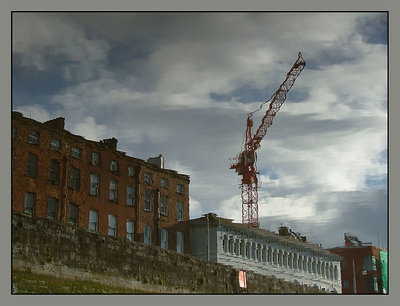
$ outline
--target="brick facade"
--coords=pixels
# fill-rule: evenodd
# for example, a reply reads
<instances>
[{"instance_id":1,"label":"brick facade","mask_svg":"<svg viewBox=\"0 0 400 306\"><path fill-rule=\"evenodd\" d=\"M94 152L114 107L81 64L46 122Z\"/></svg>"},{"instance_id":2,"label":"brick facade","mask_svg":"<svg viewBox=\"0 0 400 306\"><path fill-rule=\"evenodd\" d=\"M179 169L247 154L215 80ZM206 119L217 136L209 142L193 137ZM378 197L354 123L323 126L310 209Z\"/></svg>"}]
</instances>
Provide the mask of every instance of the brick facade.
<instances>
[{"instance_id":1,"label":"brick facade","mask_svg":"<svg viewBox=\"0 0 400 306\"><path fill-rule=\"evenodd\" d=\"M25 207L26 195L34 197L33 215L45 217L52 214L47 201L56 201L56 209L55 220L64 223L74 222L74 218L71 203L77 206L76 226L88 229L90 211L96 211L98 216L97 225L91 224L99 233L109 234L109 215L116 216L116 237L127 237L127 220L133 221L134 240L143 242L145 225L151 225L151 244L160 246L160 230L183 221L189 220L189 176L178 173L127 155L123 152L117 150L117 139L113 138L98 142L87 140L64 129L64 118L58 118L42 123L23 117L19 112L12 112L12 209L30 214L30 210ZM98 153L98 164L93 163L92 152ZM177 205L181 205L184 210L178 219ZM161 206L161 202L168 203L167 209ZM172 241L168 248L176 247ZM128 186L133 194L128 196ZM184 233L185 241L189 235ZM129 172L128 166L134 171Z\"/></svg>"}]
</instances>

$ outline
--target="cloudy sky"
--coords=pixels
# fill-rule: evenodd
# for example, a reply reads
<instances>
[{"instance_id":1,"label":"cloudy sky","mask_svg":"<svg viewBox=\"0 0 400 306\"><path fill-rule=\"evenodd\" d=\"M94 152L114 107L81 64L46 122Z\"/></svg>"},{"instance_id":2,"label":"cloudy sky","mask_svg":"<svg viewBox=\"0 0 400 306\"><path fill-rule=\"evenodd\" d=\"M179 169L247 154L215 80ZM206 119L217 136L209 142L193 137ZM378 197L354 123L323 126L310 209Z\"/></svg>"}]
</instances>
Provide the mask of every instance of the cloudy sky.
<instances>
[{"instance_id":1,"label":"cloudy sky","mask_svg":"<svg viewBox=\"0 0 400 306\"><path fill-rule=\"evenodd\" d=\"M275 231L281 223L306 236L309 241L328 247L343 245L343 233L348 232L367 242L386 247L387 241L387 18L385 13L94 13L13 13L13 109L42 122L59 116L66 117L66 129L93 141L115 136L119 140L118 149L142 160L163 153L166 167L190 175L190 216L195 218L209 212L241 222L241 201L238 186L239 176L229 168L236 154L240 152L248 113L255 110L274 93L301 51L307 63L261 144L257 165L260 172L259 211L261 227ZM256 128L261 118L255 117Z\"/></svg>"}]
</instances>

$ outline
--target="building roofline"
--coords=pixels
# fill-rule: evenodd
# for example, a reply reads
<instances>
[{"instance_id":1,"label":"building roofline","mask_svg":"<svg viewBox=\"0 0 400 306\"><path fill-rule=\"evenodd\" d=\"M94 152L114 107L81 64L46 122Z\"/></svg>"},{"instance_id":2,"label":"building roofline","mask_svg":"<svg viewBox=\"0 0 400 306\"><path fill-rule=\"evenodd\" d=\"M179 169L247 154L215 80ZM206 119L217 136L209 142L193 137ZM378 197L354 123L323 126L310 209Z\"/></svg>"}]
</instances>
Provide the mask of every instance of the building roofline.
<instances>
[{"instance_id":1,"label":"building roofline","mask_svg":"<svg viewBox=\"0 0 400 306\"><path fill-rule=\"evenodd\" d=\"M98 141L91 140L87 139L83 136L74 134L64 128L57 128L52 124L45 124L47 123L51 123L57 120L61 120L65 121L65 118L61 117L49 120L45 122L41 122L30 118L24 117L22 113L17 111L12 111L12 120L25 120L49 130L53 131L51 132L57 131L65 135L63 136L72 137L78 141L87 143L95 147L99 147L104 150L115 153L120 154L125 158L133 160L141 165L152 169L153 170L167 173L171 175L175 175L189 181L190 180L190 176L186 174L181 174L174 170L170 169L161 168L142 159L131 156L125 154L127 153L116 149L116 144L115 146L115 150L111 148L105 141L109 140L113 140L117 141L116 138L105 139Z\"/></svg>"}]
</instances>

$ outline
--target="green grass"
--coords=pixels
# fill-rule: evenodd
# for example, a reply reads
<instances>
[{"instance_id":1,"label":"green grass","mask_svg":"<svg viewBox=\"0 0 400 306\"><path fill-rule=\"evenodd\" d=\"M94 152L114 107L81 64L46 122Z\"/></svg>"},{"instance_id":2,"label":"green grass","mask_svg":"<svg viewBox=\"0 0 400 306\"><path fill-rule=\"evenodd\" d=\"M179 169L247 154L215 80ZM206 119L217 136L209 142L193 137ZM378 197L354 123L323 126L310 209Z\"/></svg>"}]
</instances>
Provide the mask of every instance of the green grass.
<instances>
[{"instance_id":1,"label":"green grass","mask_svg":"<svg viewBox=\"0 0 400 306\"><path fill-rule=\"evenodd\" d=\"M76 280L45 275L40 275L29 272L15 271L12 272L12 286L14 294L150 294L155 292L136 289L130 289L122 287L117 287L101 284L97 282L77 279Z\"/></svg>"}]
</instances>

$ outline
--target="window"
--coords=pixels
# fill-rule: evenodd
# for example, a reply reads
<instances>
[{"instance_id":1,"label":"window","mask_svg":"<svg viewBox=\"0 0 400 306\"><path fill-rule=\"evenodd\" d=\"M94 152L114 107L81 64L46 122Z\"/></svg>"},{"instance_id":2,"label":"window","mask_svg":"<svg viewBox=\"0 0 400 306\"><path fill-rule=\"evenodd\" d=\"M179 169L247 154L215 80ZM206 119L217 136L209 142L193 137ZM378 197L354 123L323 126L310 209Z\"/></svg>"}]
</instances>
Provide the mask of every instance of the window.
<instances>
[{"instance_id":1,"label":"window","mask_svg":"<svg viewBox=\"0 0 400 306\"><path fill-rule=\"evenodd\" d=\"M89 215L89 225L88 229L91 231L96 232L98 231L98 212L94 210L90 210Z\"/></svg>"},{"instance_id":2,"label":"window","mask_svg":"<svg viewBox=\"0 0 400 306\"><path fill-rule=\"evenodd\" d=\"M110 164L110 170L113 172L118 172L118 161L112 160Z\"/></svg>"},{"instance_id":3,"label":"window","mask_svg":"<svg viewBox=\"0 0 400 306\"><path fill-rule=\"evenodd\" d=\"M144 210L149 211L151 211L151 191L149 190L145 190L144 199Z\"/></svg>"},{"instance_id":4,"label":"window","mask_svg":"<svg viewBox=\"0 0 400 306\"><path fill-rule=\"evenodd\" d=\"M47 201L47 217L52 220L56 220L57 219L57 215L58 201L56 198L48 198Z\"/></svg>"},{"instance_id":5,"label":"window","mask_svg":"<svg viewBox=\"0 0 400 306\"><path fill-rule=\"evenodd\" d=\"M135 191L134 187L130 186L127 186L127 200L126 204L129 206L134 206L135 204Z\"/></svg>"},{"instance_id":6,"label":"window","mask_svg":"<svg viewBox=\"0 0 400 306\"><path fill-rule=\"evenodd\" d=\"M78 206L76 204L72 203L70 203L69 208L69 223L76 226L78 225L78 211L79 213Z\"/></svg>"},{"instance_id":7,"label":"window","mask_svg":"<svg viewBox=\"0 0 400 306\"><path fill-rule=\"evenodd\" d=\"M144 243L147 244L151 245L152 241L151 237L152 233L152 229L151 225L145 224L144 227Z\"/></svg>"},{"instance_id":8,"label":"window","mask_svg":"<svg viewBox=\"0 0 400 306\"><path fill-rule=\"evenodd\" d=\"M144 176L144 180L147 184L152 185L152 174L148 173L145 173Z\"/></svg>"},{"instance_id":9,"label":"window","mask_svg":"<svg viewBox=\"0 0 400 306\"><path fill-rule=\"evenodd\" d=\"M58 139L51 139L50 142L50 149L53 150L59 151L61 147L60 140Z\"/></svg>"},{"instance_id":10,"label":"window","mask_svg":"<svg viewBox=\"0 0 400 306\"><path fill-rule=\"evenodd\" d=\"M346 260L344 258L341 263L342 264L342 268L347 268L347 264L348 265Z\"/></svg>"},{"instance_id":11,"label":"window","mask_svg":"<svg viewBox=\"0 0 400 306\"><path fill-rule=\"evenodd\" d=\"M92 152L91 159L91 164L94 165L99 165L100 163L100 157L98 152Z\"/></svg>"},{"instance_id":12,"label":"window","mask_svg":"<svg viewBox=\"0 0 400 306\"><path fill-rule=\"evenodd\" d=\"M183 254L183 233L178 231L177 234L177 238L176 249L177 253L179 253Z\"/></svg>"},{"instance_id":13,"label":"window","mask_svg":"<svg viewBox=\"0 0 400 306\"><path fill-rule=\"evenodd\" d=\"M184 186L180 184L177 184L176 187L176 192L180 194L184 194Z\"/></svg>"},{"instance_id":14,"label":"window","mask_svg":"<svg viewBox=\"0 0 400 306\"><path fill-rule=\"evenodd\" d=\"M168 179L164 178L161 178L161 187L164 188L168 188Z\"/></svg>"},{"instance_id":15,"label":"window","mask_svg":"<svg viewBox=\"0 0 400 306\"><path fill-rule=\"evenodd\" d=\"M176 213L177 222L178 221L182 221L184 219L183 214L184 216L183 211L183 203L179 202L177 202Z\"/></svg>"},{"instance_id":16,"label":"window","mask_svg":"<svg viewBox=\"0 0 400 306\"><path fill-rule=\"evenodd\" d=\"M134 167L128 167L128 176L133 177L134 175Z\"/></svg>"},{"instance_id":17,"label":"window","mask_svg":"<svg viewBox=\"0 0 400 306\"><path fill-rule=\"evenodd\" d=\"M81 149L77 147L71 147L71 156L75 158L80 160L81 158Z\"/></svg>"},{"instance_id":18,"label":"window","mask_svg":"<svg viewBox=\"0 0 400 306\"><path fill-rule=\"evenodd\" d=\"M32 177L36 177L37 175L37 162L38 160L37 155L29 153L28 152L27 169L27 176Z\"/></svg>"},{"instance_id":19,"label":"window","mask_svg":"<svg viewBox=\"0 0 400 306\"><path fill-rule=\"evenodd\" d=\"M168 248L168 231L165 229L161 229L161 248L165 250L169 249Z\"/></svg>"},{"instance_id":20,"label":"window","mask_svg":"<svg viewBox=\"0 0 400 306\"><path fill-rule=\"evenodd\" d=\"M117 201L117 182L113 180L110 180L109 193L109 200L111 200L115 202Z\"/></svg>"},{"instance_id":21,"label":"window","mask_svg":"<svg viewBox=\"0 0 400 306\"><path fill-rule=\"evenodd\" d=\"M24 213L25 213L31 216L34 216L35 203L36 197L35 193L28 192L26 193L25 194L24 209Z\"/></svg>"},{"instance_id":22,"label":"window","mask_svg":"<svg viewBox=\"0 0 400 306\"><path fill-rule=\"evenodd\" d=\"M71 174L70 187L74 190L79 190L80 186L80 170L74 167L71 167Z\"/></svg>"},{"instance_id":23,"label":"window","mask_svg":"<svg viewBox=\"0 0 400 306\"><path fill-rule=\"evenodd\" d=\"M108 235L112 236L116 236L117 232L117 219L116 215L109 214L108 217Z\"/></svg>"},{"instance_id":24,"label":"window","mask_svg":"<svg viewBox=\"0 0 400 306\"><path fill-rule=\"evenodd\" d=\"M363 270L368 271L376 271L376 260L374 256L365 256L364 259L364 263Z\"/></svg>"},{"instance_id":25,"label":"window","mask_svg":"<svg viewBox=\"0 0 400 306\"><path fill-rule=\"evenodd\" d=\"M168 216L168 197L164 195L162 195L161 198L161 214L165 216Z\"/></svg>"},{"instance_id":26,"label":"window","mask_svg":"<svg viewBox=\"0 0 400 306\"><path fill-rule=\"evenodd\" d=\"M16 137L16 128L14 127L12 127L12 139L15 139Z\"/></svg>"},{"instance_id":27,"label":"window","mask_svg":"<svg viewBox=\"0 0 400 306\"><path fill-rule=\"evenodd\" d=\"M39 142L39 133L35 131L30 131L28 141L28 143L33 144L38 144Z\"/></svg>"},{"instance_id":28,"label":"window","mask_svg":"<svg viewBox=\"0 0 400 306\"><path fill-rule=\"evenodd\" d=\"M347 280L342 280L343 284L343 288L349 288L349 281Z\"/></svg>"},{"instance_id":29,"label":"window","mask_svg":"<svg viewBox=\"0 0 400 306\"><path fill-rule=\"evenodd\" d=\"M364 280L366 281L366 291L369 292L377 292L378 290L377 277L368 277Z\"/></svg>"},{"instance_id":30,"label":"window","mask_svg":"<svg viewBox=\"0 0 400 306\"><path fill-rule=\"evenodd\" d=\"M98 195L99 193L99 176L95 174L90 174L90 195Z\"/></svg>"},{"instance_id":31,"label":"window","mask_svg":"<svg viewBox=\"0 0 400 306\"><path fill-rule=\"evenodd\" d=\"M126 238L131 241L135 240L134 239L134 226L133 221L128 219L126 222Z\"/></svg>"},{"instance_id":32,"label":"window","mask_svg":"<svg viewBox=\"0 0 400 306\"><path fill-rule=\"evenodd\" d=\"M57 160L55 160L51 159L50 162L50 181L54 183L55 184L59 182L59 164Z\"/></svg>"}]
</instances>

